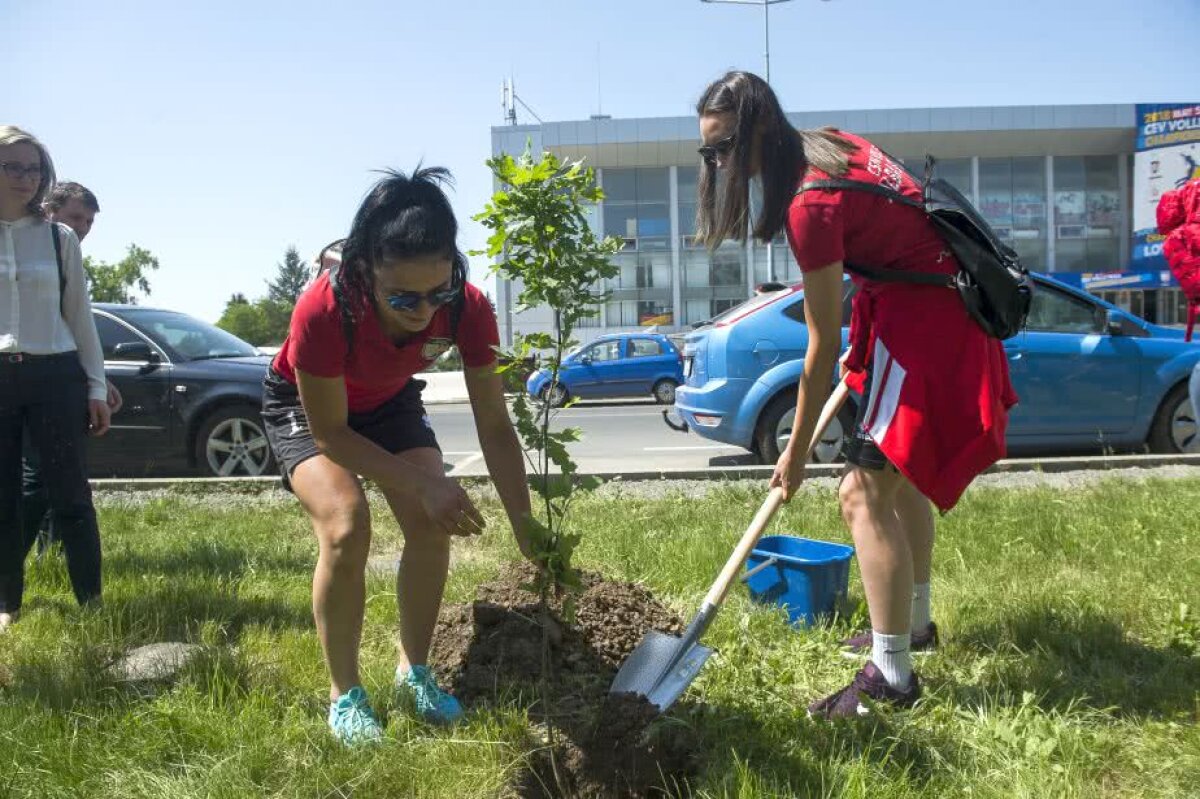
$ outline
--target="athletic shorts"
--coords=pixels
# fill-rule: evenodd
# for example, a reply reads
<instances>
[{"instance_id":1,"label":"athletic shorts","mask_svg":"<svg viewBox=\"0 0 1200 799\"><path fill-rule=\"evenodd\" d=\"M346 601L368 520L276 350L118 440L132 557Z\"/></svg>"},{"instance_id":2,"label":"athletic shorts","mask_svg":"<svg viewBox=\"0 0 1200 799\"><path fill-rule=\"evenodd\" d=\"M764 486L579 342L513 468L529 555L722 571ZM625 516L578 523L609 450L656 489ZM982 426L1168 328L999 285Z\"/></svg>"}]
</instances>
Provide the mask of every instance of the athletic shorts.
<instances>
[{"instance_id":1,"label":"athletic shorts","mask_svg":"<svg viewBox=\"0 0 1200 799\"><path fill-rule=\"evenodd\" d=\"M391 453L397 453L416 448L440 448L421 398L421 391L426 383L413 378L398 393L373 410L348 414L348 424L351 429ZM300 400L297 387L280 376L274 369L270 369L264 381L264 397L262 415L267 437L280 469L284 487L291 491L290 476L298 465L320 453L310 431L306 415Z\"/></svg>"},{"instance_id":2,"label":"athletic shorts","mask_svg":"<svg viewBox=\"0 0 1200 799\"><path fill-rule=\"evenodd\" d=\"M856 418L852 429L847 437L844 447L846 464L874 471L881 471L887 468L896 470L865 429L868 411L871 405L873 376L872 371L868 366L868 373L865 381L861 399L858 404Z\"/></svg>"}]
</instances>

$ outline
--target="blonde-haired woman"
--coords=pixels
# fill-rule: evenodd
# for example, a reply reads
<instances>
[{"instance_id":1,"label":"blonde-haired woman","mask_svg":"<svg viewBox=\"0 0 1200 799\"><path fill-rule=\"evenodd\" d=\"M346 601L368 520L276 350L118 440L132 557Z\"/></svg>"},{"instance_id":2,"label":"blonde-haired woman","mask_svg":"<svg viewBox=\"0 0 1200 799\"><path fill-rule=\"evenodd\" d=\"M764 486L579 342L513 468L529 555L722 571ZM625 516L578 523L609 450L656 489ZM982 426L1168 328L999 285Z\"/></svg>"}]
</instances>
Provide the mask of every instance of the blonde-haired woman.
<instances>
[{"instance_id":1,"label":"blonde-haired woman","mask_svg":"<svg viewBox=\"0 0 1200 799\"><path fill-rule=\"evenodd\" d=\"M85 462L85 436L106 433L110 420L101 349L90 307L78 239L69 227L47 221L42 205L55 183L54 167L47 149L31 134L14 126L0 126L0 632L17 619L23 598L25 558L33 542L25 540L20 519L22 441L26 434L40 457L51 509L62 538L74 593L81 604L98 600L101 592L101 549Z\"/></svg>"}]
</instances>

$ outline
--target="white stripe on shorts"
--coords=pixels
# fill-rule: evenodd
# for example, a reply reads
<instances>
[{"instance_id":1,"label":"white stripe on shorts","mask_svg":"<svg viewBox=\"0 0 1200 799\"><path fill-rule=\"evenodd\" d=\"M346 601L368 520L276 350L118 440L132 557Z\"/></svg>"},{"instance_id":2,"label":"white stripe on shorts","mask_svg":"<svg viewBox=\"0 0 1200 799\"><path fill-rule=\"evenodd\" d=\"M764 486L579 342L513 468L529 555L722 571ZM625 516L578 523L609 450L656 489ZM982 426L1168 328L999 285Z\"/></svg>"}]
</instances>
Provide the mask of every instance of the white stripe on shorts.
<instances>
[{"instance_id":1,"label":"white stripe on shorts","mask_svg":"<svg viewBox=\"0 0 1200 799\"><path fill-rule=\"evenodd\" d=\"M878 443L884 440L898 408L899 400L906 374L906 370L893 358L882 341L876 338L872 376L870 412L866 418L869 426L867 431L873 441Z\"/></svg>"}]
</instances>

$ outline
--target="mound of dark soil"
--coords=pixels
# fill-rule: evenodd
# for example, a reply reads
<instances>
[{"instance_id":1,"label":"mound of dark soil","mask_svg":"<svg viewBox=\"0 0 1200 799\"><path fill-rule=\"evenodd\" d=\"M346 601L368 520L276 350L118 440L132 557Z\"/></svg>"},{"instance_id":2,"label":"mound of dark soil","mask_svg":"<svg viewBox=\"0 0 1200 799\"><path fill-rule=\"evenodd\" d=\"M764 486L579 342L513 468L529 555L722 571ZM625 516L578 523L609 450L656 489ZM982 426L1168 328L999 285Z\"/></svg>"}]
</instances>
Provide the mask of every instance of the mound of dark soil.
<instances>
[{"instance_id":1,"label":"mound of dark soil","mask_svg":"<svg viewBox=\"0 0 1200 799\"><path fill-rule=\"evenodd\" d=\"M440 618L431 658L459 698L468 706L521 701L545 739L535 744L529 770L515 788L525 797L636 797L665 795L698 767L698 743L683 724L666 722L649 702L635 695L609 696L608 689L621 663L651 628L677 635L682 629L681 621L638 585L606 581L597 574L583 573L584 590L577 595L574 624L564 621L561 605L539 609L535 596L520 586L534 579L531 567L523 563L508 567L497 580L479 587L474 604L445 607ZM543 640L549 642L543 658Z\"/></svg>"}]
</instances>

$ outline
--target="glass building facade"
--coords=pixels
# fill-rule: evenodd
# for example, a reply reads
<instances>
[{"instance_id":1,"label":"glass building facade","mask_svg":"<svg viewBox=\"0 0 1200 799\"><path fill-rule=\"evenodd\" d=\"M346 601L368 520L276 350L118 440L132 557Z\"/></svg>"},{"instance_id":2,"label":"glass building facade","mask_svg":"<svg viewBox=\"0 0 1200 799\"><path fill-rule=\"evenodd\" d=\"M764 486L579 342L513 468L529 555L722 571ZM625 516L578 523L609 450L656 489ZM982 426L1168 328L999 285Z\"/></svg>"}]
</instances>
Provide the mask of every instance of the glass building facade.
<instances>
[{"instance_id":1,"label":"glass building facade","mask_svg":"<svg viewBox=\"0 0 1200 799\"><path fill-rule=\"evenodd\" d=\"M1132 220L1130 176L1136 130L1133 105L1103 105L810 112L789 115L796 127L811 128L828 124L862 134L896 156L918 176L924 169L926 151L937 155L936 174L960 189L1031 270L1052 273L1116 273L1128 269ZM580 336L586 340L604 332L656 326L664 332L685 330L748 298L756 286L770 279L795 282L801 274L781 235L769 250L763 244L728 242L712 252L695 240L698 171L698 134L694 117L588 120L493 128L493 152L521 152L527 142L570 159L582 159L595 169L606 198L589 212L595 231L621 239L622 249L614 257L619 273L595 290L609 294ZM1182 304L1176 290L1101 292L1102 296L1160 323L1176 324ZM514 324L511 287L497 286L502 330ZM533 311L525 312L518 326L533 328L548 323Z\"/></svg>"},{"instance_id":2,"label":"glass building facade","mask_svg":"<svg viewBox=\"0 0 1200 799\"><path fill-rule=\"evenodd\" d=\"M621 239L625 246L615 258L621 272L604 287L612 294L602 316L592 321L593 326L624 328L655 325L679 329L710 318L747 298L756 286L769 280L768 248L762 244L729 242L711 252L695 239L698 166L602 168L598 172L606 196L597 214L603 219L602 232ZM1001 238L1016 250L1029 269L1042 272L1119 271L1123 262L1123 243L1128 237L1127 187L1122 186L1119 155L1102 156L1045 156L952 158L936 162L935 173L950 182L974 203ZM799 280L799 269L782 235L772 245L776 281ZM925 156L899 157L917 176L923 173Z\"/></svg>"}]
</instances>

